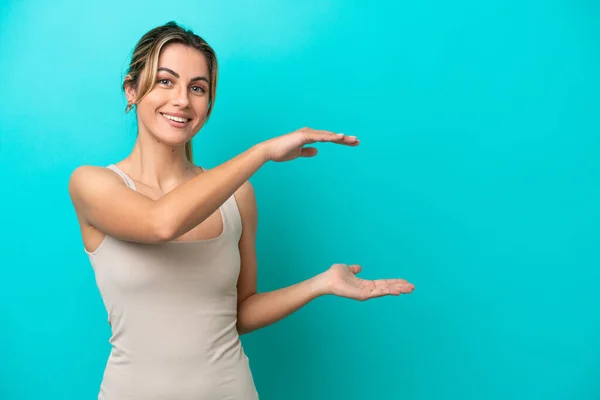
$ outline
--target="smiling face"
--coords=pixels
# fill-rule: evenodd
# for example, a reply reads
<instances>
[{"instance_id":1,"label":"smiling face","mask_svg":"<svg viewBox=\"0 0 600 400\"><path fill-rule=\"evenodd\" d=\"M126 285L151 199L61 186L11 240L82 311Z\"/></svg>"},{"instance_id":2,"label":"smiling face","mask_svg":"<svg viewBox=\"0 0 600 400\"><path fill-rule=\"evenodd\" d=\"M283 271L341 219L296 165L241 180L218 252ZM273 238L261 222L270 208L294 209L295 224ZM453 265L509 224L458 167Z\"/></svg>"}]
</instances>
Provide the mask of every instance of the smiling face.
<instances>
[{"instance_id":1,"label":"smiling face","mask_svg":"<svg viewBox=\"0 0 600 400\"><path fill-rule=\"evenodd\" d=\"M137 114L140 133L144 132L153 136L156 140L174 147L185 144L197 133L206 121L210 95L210 73L205 56L200 51L180 43L167 44L161 51L158 60L158 68L152 90L145 95L137 104ZM136 89L130 85L126 90L127 99L131 102L136 102Z\"/></svg>"}]
</instances>

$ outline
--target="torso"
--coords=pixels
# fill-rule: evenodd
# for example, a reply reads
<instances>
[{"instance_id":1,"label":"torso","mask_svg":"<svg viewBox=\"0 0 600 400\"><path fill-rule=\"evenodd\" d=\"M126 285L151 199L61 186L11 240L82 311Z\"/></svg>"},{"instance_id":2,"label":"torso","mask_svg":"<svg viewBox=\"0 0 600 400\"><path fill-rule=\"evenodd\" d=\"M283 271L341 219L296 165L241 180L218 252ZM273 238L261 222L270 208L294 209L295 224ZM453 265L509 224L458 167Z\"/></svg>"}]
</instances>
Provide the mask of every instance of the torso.
<instances>
[{"instance_id":1,"label":"torso","mask_svg":"<svg viewBox=\"0 0 600 400\"><path fill-rule=\"evenodd\" d=\"M174 241L162 244L147 244L121 240L101 232L88 224L82 230L89 256L111 327L111 351L107 361L98 397L101 400L160 400L168 398L187 400L206 398L258 400L249 361L242 346L236 326L238 307L238 285L242 263L239 245L242 233L242 216L236 199L231 196L207 220ZM135 190L155 201L165 194L154 193L135 180Z\"/></svg>"}]
</instances>

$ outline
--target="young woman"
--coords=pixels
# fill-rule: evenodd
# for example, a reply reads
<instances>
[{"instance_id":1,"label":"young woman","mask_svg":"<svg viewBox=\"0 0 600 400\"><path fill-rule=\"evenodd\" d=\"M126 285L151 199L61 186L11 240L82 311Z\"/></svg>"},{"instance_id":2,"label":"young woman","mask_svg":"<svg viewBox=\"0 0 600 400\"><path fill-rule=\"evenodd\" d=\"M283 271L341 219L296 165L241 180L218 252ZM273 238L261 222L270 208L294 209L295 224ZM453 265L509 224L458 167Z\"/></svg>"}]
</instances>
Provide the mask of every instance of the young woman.
<instances>
[{"instance_id":1,"label":"young woman","mask_svg":"<svg viewBox=\"0 0 600 400\"><path fill-rule=\"evenodd\" d=\"M126 111L136 108L139 136L130 154L123 160L107 167L80 166L70 176L69 190L81 229L83 243L94 270L98 287L107 310L112 332L111 347L98 398L105 400L147 400L258 399L247 357L238 336L275 323L319 296L330 294L359 300L411 292L415 286L401 279L366 281L355 276L362 268L356 265L335 264L311 279L271 292L257 293L255 239L257 223L257 211L253 189L248 180L266 162L281 162L317 155L316 149L305 145L318 142L357 147L357 137L306 128L256 144L246 151L210 170L193 165L191 141L209 117L215 101L217 78L217 61L214 51L201 37L172 22L148 31L136 45L123 87L128 103Z\"/></svg>"}]
</instances>

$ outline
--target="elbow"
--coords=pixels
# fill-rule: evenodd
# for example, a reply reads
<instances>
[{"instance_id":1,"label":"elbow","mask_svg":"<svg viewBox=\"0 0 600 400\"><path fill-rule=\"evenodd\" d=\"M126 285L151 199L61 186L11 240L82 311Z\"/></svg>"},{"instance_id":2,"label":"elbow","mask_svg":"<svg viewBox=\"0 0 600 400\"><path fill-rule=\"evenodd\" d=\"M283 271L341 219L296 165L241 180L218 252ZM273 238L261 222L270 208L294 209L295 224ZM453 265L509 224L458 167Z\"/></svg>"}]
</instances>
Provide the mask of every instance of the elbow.
<instances>
[{"instance_id":1,"label":"elbow","mask_svg":"<svg viewBox=\"0 0 600 400\"><path fill-rule=\"evenodd\" d=\"M175 230L172 223L170 218L164 213L154 211L151 216L150 220L153 240L156 244L165 243L171 241L175 238Z\"/></svg>"},{"instance_id":2,"label":"elbow","mask_svg":"<svg viewBox=\"0 0 600 400\"><path fill-rule=\"evenodd\" d=\"M238 306L236 325L236 329L238 333L239 336L241 336L248 333L249 331L247 325L245 321L244 309L241 308L241 303L239 303Z\"/></svg>"},{"instance_id":3,"label":"elbow","mask_svg":"<svg viewBox=\"0 0 600 400\"><path fill-rule=\"evenodd\" d=\"M247 332L243 330L239 324L238 324L236 328L237 330L238 336L242 336L246 334Z\"/></svg>"},{"instance_id":4,"label":"elbow","mask_svg":"<svg viewBox=\"0 0 600 400\"><path fill-rule=\"evenodd\" d=\"M248 307L249 303L245 301L254 296L251 294L242 299L238 300L237 311L237 315L236 328L240 336L245 334L250 333L258 329L255 325L257 321L253 318L250 318L251 314L249 314Z\"/></svg>"},{"instance_id":5,"label":"elbow","mask_svg":"<svg viewBox=\"0 0 600 400\"><path fill-rule=\"evenodd\" d=\"M239 336L241 336L249 333L253 331L253 329L250 329L238 320L237 324L236 325L236 329L238 333Z\"/></svg>"},{"instance_id":6,"label":"elbow","mask_svg":"<svg viewBox=\"0 0 600 400\"><path fill-rule=\"evenodd\" d=\"M154 241L156 244L160 244L169 242L173 240L174 236L169 229L165 228L158 227L158 228L154 230Z\"/></svg>"}]
</instances>

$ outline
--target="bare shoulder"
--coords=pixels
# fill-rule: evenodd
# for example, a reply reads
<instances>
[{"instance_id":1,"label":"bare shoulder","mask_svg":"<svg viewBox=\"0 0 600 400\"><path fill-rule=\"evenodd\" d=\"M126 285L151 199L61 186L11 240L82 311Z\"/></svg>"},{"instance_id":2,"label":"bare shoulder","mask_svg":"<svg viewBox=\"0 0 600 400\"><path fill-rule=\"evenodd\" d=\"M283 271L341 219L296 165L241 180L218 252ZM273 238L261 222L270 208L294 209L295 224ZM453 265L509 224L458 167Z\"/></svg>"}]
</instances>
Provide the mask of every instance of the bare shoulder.
<instances>
[{"instance_id":1,"label":"bare shoulder","mask_svg":"<svg viewBox=\"0 0 600 400\"><path fill-rule=\"evenodd\" d=\"M126 186L122 179L115 173L108 168L88 165L82 165L74 169L69 178L68 189L70 196L76 208L82 200L87 198L91 193L105 191L111 187L118 185Z\"/></svg>"},{"instance_id":2,"label":"bare shoulder","mask_svg":"<svg viewBox=\"0 0 600 400\"><path fill-rule=\"evenodd\" d=\"M76 168L71 174L69 180L69 191L76 190L91 184L120 183L118 182L124 183L116 173L107 168L87 165L83 165Z\"/></svg>"}]
</instances>

